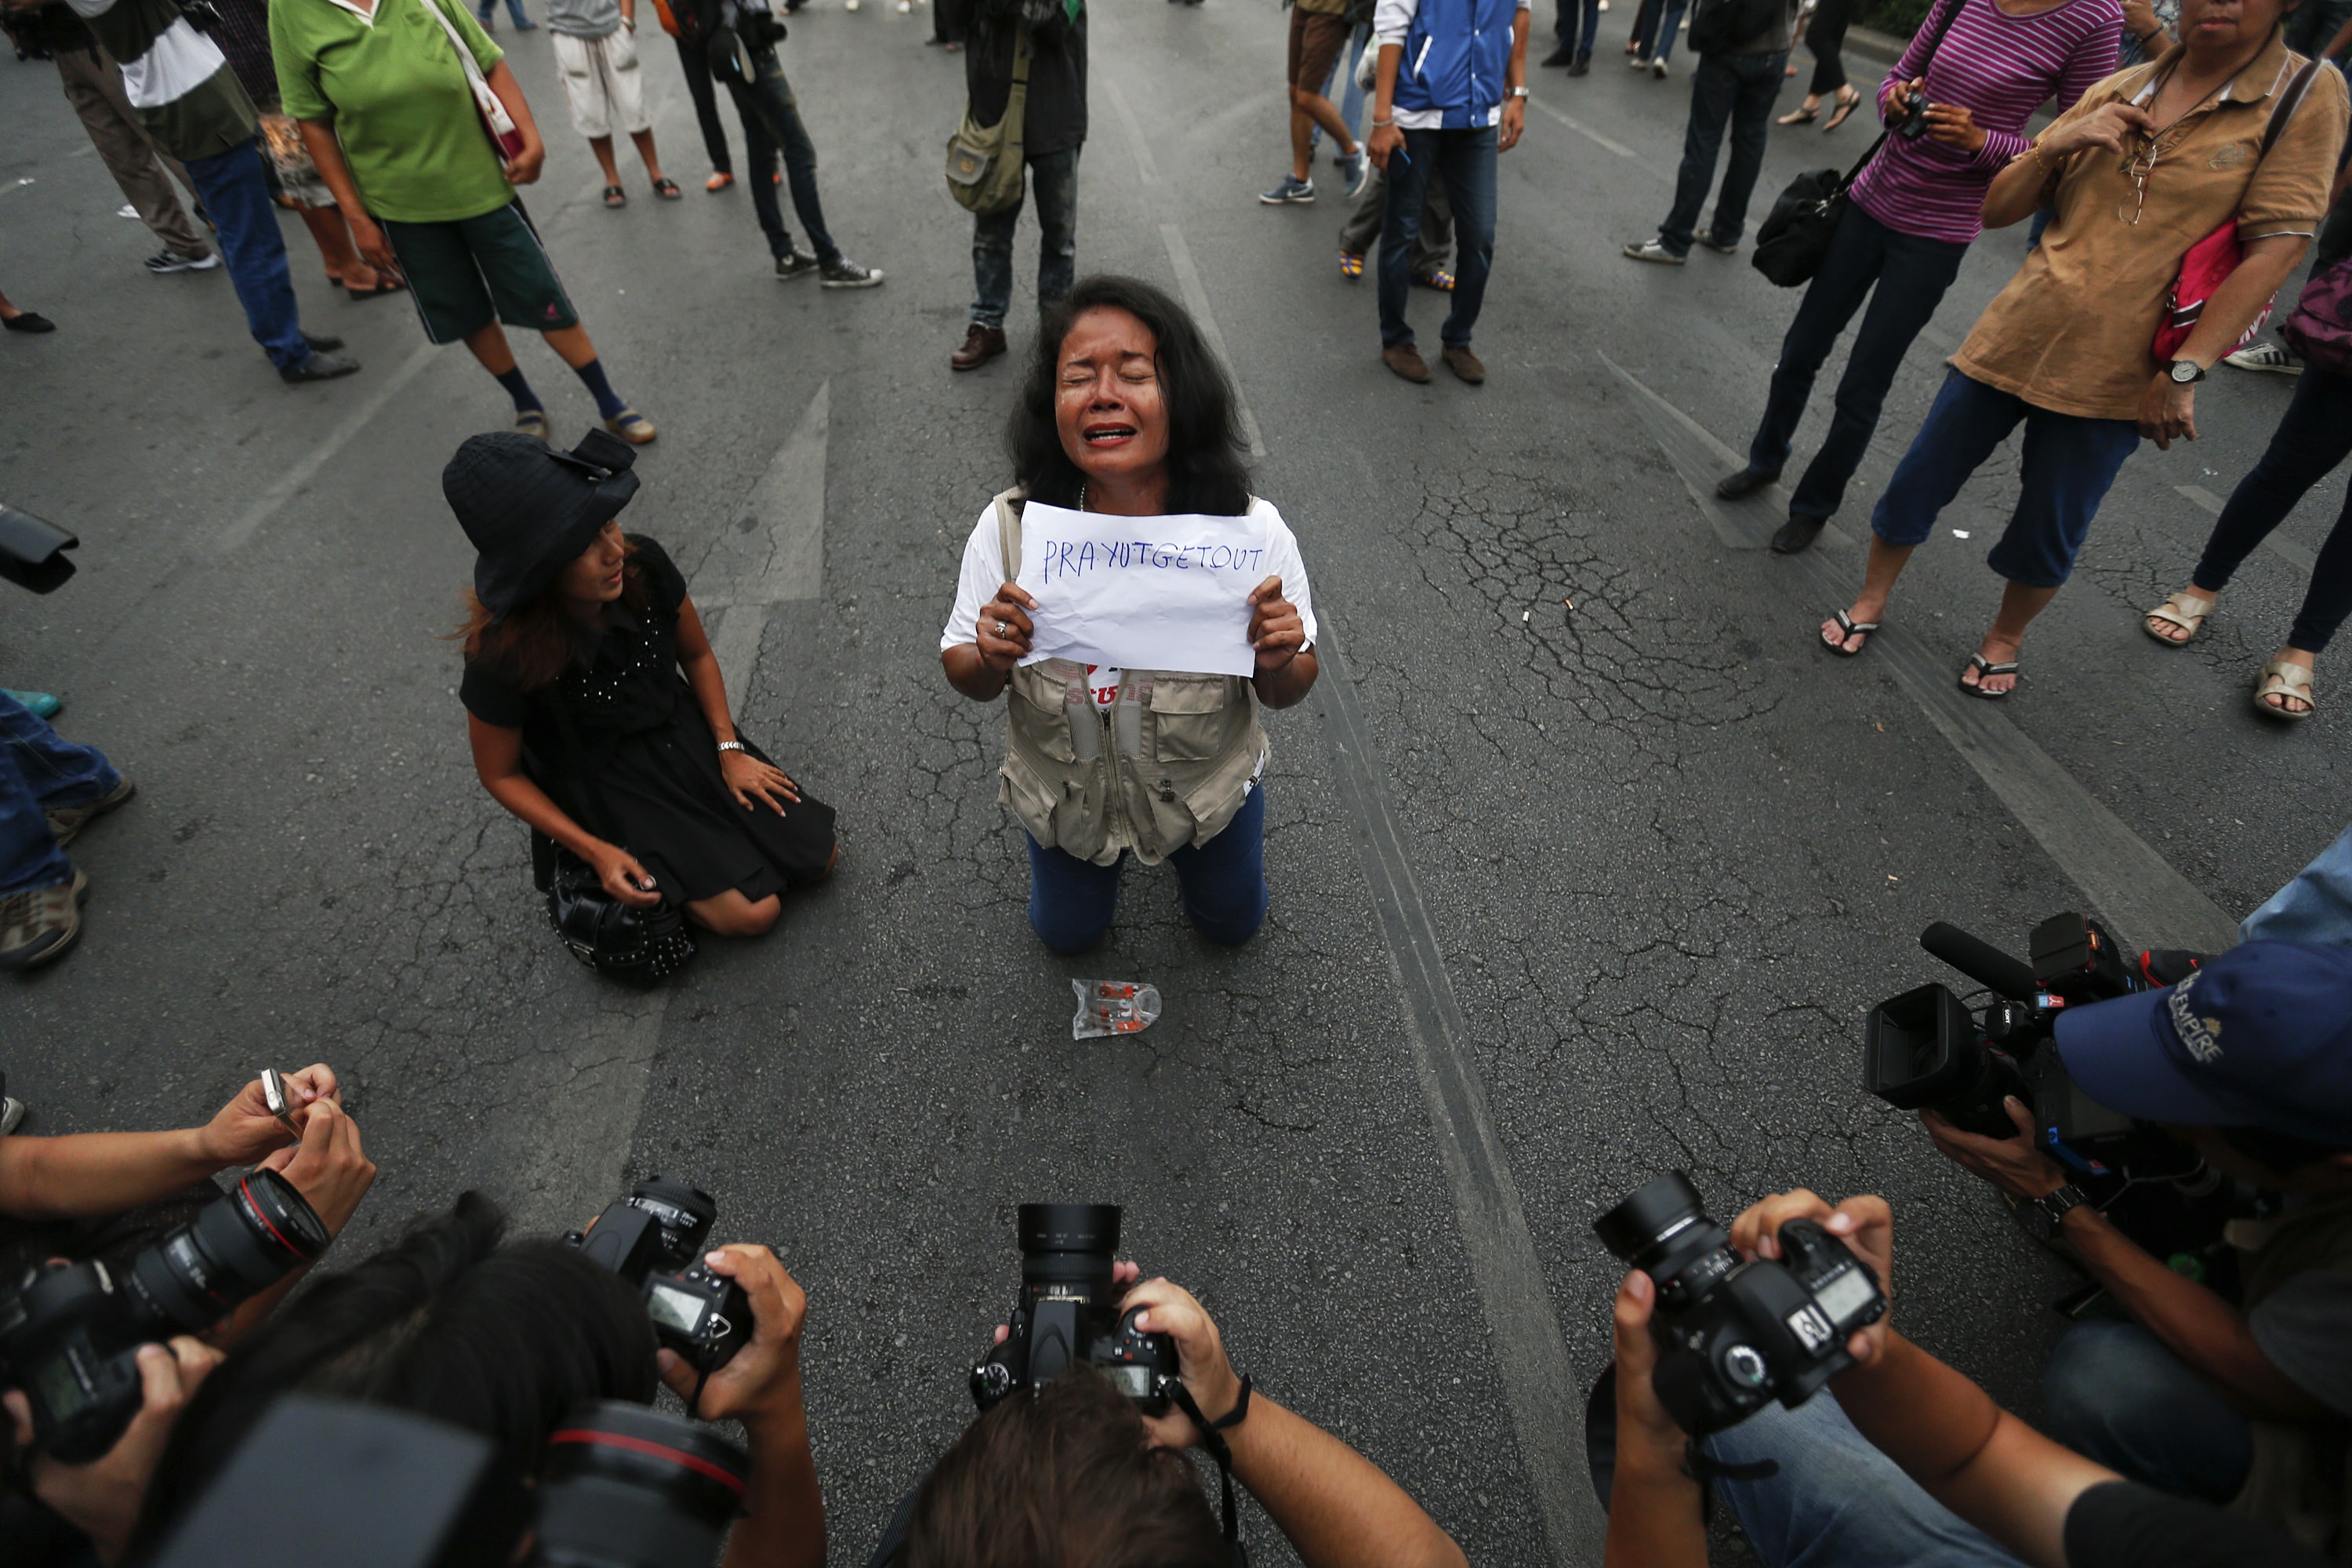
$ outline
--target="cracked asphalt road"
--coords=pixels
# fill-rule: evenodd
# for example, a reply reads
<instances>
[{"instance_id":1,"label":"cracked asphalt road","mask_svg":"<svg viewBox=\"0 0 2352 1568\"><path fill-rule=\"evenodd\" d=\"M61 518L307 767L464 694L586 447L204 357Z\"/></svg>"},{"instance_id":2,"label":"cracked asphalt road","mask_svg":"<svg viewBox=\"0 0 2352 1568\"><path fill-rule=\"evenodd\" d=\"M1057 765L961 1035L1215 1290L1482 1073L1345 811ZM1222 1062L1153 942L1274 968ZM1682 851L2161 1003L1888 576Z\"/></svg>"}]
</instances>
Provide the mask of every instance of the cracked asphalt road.
<instances>
[{"instance_id":1,"label":"cracked asphalt road","mask_svg":"<svg viewBox=\"0 0 2352 1568\"><path fill-rule=\"evenodd\" d=\"M771 608L743 726L842 816L844 870L761 944L720 944L657 1005L603 990L554 946L527 886L523 837L472 781L446 632L471 558L437 494L438 463L501 405L460 353L441 353L232 553L215 542L416 350L404 308L331 300L288 225L310 323L349 335L367 373L320 390L284 389L245 339L224 277L147 278L142 244L44 65L0 64L0 277L62 331L0 344L0 495L81 533L83 574L51 598L0 597L0 679L66 693L65 732L106 746L142 789L79 849L96 889L80 951L0 994L1 1062L47 1131L192 1121L263 1063L334 1062L383 1172L352 1239L363 1247L474 1184L549 1228L595 1212L600 1170L686 1175L719 1195L726 1234L773 1242L813 1295L809 1388L838 1557L859 1558L894 1500L967 1417L962 1373L1013 1294L1012 1205L1076 1195L1125 1203L1129 1252L1203 1293L1244 1369L1399 1475L1482 1563L1544 1561L1542 1524L1510 1426L1327 735L1321 700L1271 719L1268 928L1241 952L1213 949L1182 926L1165 872L1130 873L1119 923L1099 955L1054 960L1027 933L1018 836L993 801L1002 720L946 689L932 652L971 521L1006 477L996 442L1020 362L950 377L970 287L966 223L936 186L961 65L920 46L929 17L819 5L795 18L785 58L819 146L830 226L887 285L852 295L773 283L740 193L603 212L593 162L562 121L543 34L514 61L555 142L531 205L620 389L664 426L630 519L693 568L709 555L822 384L832 384L823 597ZM1782 1185L1885 1192L1902 1219L1898 1294L1908 1330L2029 1412L2062 1279L1909 1125L1858 1091L1858 1020L1873 1000L1939 974L1914 937L1940 917L2006 943L2080 895L1884 671L1812 647L1822 605L1773 556L1723 547L1600 354L1742 447L1794 297L1712 254L1670 271L1617 258L1662 216L1687 96L1682 79L1539 74L1538 96L1643 154L1624 161L1541 115L1504 163L1498 263L1478 342L1491 384L1410 388L1379 369L1371 297L1331 265L1339 204L1267 212L1251 198L1279 172L1282 15L1269 5L1101 0L1080 264L1174 282L1160 223L1180 226L1269 448L1257 481L1299 531L1326 624L1345 650L1576 1372L1598 1372L1614 1267L1590 1236L1590 1215L1664 1166L1687 1167L1721 1214ZM2157 649L2133 618L2181 580L2210 521L2175 485L2227 493L2285 405L2285 383L2222 373L2201 397L2205 440L2128 465L2067 591L2036 629L2013 721L2219 906L2242 915L2352 817L2341 722L2264 726L2244 695L2301 591L2290 569L2259 552L2192 649ZM1907 574L1895 613L1957 670L1996 599L1981 564L2012 479L1997 461ZM1072 1043L1069 976L1149 979L1168 1012L1139 1038ZM1933 395L1938 353L1923 343L1899 382L1843 524L1853 533ZM2015 233L1980 243L1936 322L1956 340L2020 255ZM1853 153L1860 128L1775 132L1762 188ZM700 168L689 110L662 59L649 82L669 171ZM585 427L591 406L551 357L523 351L562 433ZM1142 165L1105 95L1108 77L1155 140ZM2315 547L2336 498L2325 485L2285 528ZM1034 229L1023 228L1014 335L1025 342Z\"/></svg>"}]
</instances>

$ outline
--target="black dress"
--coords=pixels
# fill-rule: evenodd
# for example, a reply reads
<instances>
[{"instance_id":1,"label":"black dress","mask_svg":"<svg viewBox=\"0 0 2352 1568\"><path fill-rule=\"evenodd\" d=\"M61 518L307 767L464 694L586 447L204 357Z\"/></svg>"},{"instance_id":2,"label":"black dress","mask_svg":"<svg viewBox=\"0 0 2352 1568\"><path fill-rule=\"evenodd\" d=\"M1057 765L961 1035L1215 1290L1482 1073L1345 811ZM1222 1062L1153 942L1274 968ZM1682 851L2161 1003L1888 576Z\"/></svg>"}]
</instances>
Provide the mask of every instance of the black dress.
<instances>
[{"instance_id":1,"label":"black dress","mask_svg":"<svg viewBox=\"0 0 2352 1568\"><path fill-rule=\"evenodd\" d=\"M676 631L687 584L664 550L649 537L629 535L652 600L641 616L617 601L605 606L605 624L558 680L528 694L488 660L468 660L458 695L468 711L487 724L522 731L525 771L586 831L622 847L637 858L673 902L692 902L734 889L751 901L822 880L833 857L835 809L805 795L779 815L757 799L750 810L737 805L723 782L715 736L679 667ZM534 862L543 887L552 855L535 834ZM749 755L770 760L739 731Z\"/></svg>"}]
</instances>

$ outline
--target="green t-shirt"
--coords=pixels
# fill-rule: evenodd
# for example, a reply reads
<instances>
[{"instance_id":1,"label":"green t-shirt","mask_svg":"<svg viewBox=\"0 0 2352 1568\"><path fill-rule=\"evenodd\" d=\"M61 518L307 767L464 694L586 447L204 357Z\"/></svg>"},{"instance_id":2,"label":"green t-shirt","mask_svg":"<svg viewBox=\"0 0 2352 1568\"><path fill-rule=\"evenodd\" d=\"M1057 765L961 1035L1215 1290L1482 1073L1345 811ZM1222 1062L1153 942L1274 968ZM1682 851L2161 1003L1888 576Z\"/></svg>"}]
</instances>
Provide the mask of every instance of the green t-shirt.
<instances>
[{"instance_id":1,"label":"green t-shirt","mask_svg":"<svg viewBox=\"0 0 2352 1568\"><path fill-rule=\"evenodd\" d=\"M515 196L480 121L463 68L443 27L425 7L437 0L375 0L372 16L343 0L274 0L269 8L271 41L284 111L296 119L331 123L366 207L376 218L407 222L450 222L480 216L509 205ZM503 58L465 5L442 4L485 74Z\"/></svg>"}]
</instances>

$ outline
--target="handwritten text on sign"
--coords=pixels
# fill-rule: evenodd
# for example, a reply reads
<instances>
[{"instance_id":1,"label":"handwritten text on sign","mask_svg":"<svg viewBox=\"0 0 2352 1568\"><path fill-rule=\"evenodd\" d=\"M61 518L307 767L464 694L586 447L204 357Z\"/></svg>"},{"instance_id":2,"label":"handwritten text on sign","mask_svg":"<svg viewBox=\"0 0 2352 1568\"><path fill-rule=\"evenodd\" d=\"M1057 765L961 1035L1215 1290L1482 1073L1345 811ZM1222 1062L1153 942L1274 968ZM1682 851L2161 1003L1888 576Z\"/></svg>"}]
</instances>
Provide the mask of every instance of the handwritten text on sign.
<instances>
[{"instance_id":1,"label":"handwritten text on sign","mask_svg":"<svg viewBox=\"0 0 2352 1568\"><path fill-rule=\"evenodd\" d=\"M1136 518L1077 512L1032 502L1024 508L1019 584L1036 598L1031 662L1058 657L1097 665L1246 676L1255 672L1255 653L1248 643L1249 594L1271 574L1269 528L1256 518L1190 515Z\"/></svg>"}]
</instances>

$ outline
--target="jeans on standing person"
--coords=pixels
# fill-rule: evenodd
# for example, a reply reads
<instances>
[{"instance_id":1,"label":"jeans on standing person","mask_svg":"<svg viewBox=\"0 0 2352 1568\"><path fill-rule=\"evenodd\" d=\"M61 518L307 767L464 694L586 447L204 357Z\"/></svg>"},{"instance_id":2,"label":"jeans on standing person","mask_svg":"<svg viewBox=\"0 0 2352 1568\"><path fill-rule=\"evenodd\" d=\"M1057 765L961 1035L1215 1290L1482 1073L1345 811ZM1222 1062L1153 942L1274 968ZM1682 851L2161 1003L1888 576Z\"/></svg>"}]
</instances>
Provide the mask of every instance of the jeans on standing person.
<instances>
[{"instance_id":1,"label":"jeans on standing person","mask_svg":"<svg viewBox=\"0 0 2352 1568\"><path fill-rule=\"evenodd\" d=\"M732 174L730 149L717 103L716 84L709 71L707 54L682 38L673 38L713 172Z\"/></svg>"},{"instance_id":2,"label":"jeans on standing person","mask_svg":"<svg viewBox=\"0 0 2352 1568\"><path fill-rule=\"evenodd\" d=\"M302 335L284 245L257 145L251 141L226 152L187 161L186 168L203 205L216 229L219 247L255 339L280 371L303 365L312 354Z\"/></svg>"},{"instance_id":3,"label":"jeans on standing person","mask_svg":"<svg viewBox=\"0 0 2352 1568\"><path fill-rule=\"evenodd\" d=\"M1414 333L1405 316L1412 285L1408 261L1417 236L1430 181L1444 181L1454 223L1456 247L1455 281L1451 308L1440 335L1448 347L1470 346L1490 273L1496 231L1497 132L1491 126L1461 130L1403 130L1404 147L1390 157L1379 255L1378 300L1383 349L1414 342Z\"/></svg>"},{"instance_id":4,"label":"jeans on standing person","mask_svg":"<svg viewBox=\"0 0 2352 1568\"><path fill-rule=\"evenodd\" d=\"M1037 294L1040 314L1069 295L1075 278L1078 147L1029 158L1026 202L1034 205L1039 233ZM1023 203L1017 203L1002 211L975 218L972 249L976 295L971 310L972 323L1001 331L1012 300L1014 235Z\"/></svg>"},{"instance_id":5,"label":"jeans on standing person","mask_svg":"<svg viewBox=\"0 0 2352 1568\"><path fill-rule=\"evenodd\" d=\"M111 793L121 782L118 773L97 749L67 742L21 703L0 691L0 898L69 882L75 868L56 842L43 811L84 805Z\"/></svg>"},{"instance_id":6,"label":"jeans on standing person","mask_svg":"<svg viewBox=\"0 0 2352 1568\"><path fill-rule=\"evenodd\" d=\"M1179 879L1182 909L1194 927L1212 940L1231 946L1246 942L1261 927L1270 895L1264 872L1265 789L1260 782L1225 827L1205 843L1188 845L1167 857ZM1108 929L1115 912L1124 859L1108 866L1097 865L1027 837L1032 874L1028 917L1038 936L1055 952L1071 957L1092 949Z\"/></svg>"},{"instance_id":7,"label":"jeans on standing person","mask_svg":"<svg viewBox=\"0 0 2352 1568\"><path fill-rule=\"evenodd\" d=\"M2352 943L2352 827L2348 827L2300 872L2241 923L2242 942L2279 941L2315 943Z\"/></svg>"},{"instance_id":8,"label":"jeans on standing person","mask_svg":"<svg viewBox=\"0 0 2352 1568\"><path fill-rule=\"evenodd\" d=\"M520 30L530 30L535 25L530 19L522 0L505 0L512 24ZM487 27L492 21L495 9L495 0L487 0L477 7L477 16Z\"/></svg>"},{"instance_id":9,"label":"jeans on standing person","mask_svg":"<svg viewBox=\"0 0 2352 1568\"><path fill-rule=\"evenodd\" d=\"M2309 489L2352 455L2352 379L2307 366L2297 381L2293 399L2262 458L2235 488L2215 525L2190 581L2197 593L2210 596L2225 588L2238 565L2278 526ZM2323 652L2352 606L2352 488L2348 488L2345 501L2318 556L2307 588L2286 640L2289 646L2313 654Z\"/></svg>"},{"instance_id":10,"label":"jeans on standing person","mask_svg":"<svg viewBox=\"0 0 2352 1568\"><path fill-rule=\"evenodd\" d=\"M1554 37L1559 48L1571 50L1578 60L1589 61L1593 52L1597 36L1600 0L1556 0ZM1581 31L1577 24L1580 13Z\"/></svg>"},{"instance_id":11,"label":"jeans on standing person","mask_svg":"<svg viewBox=\"0 0 2352 1568\"><path fill-rule=\"evenodd\" d=\"M1838 386L1831 427L1791 498L1790 515L1825 519L1835 513L1869 444L1888 391L1908 349L1955 278L1969 247L1964 244L1907 236L1889 227L1850 201L1842 211L1826 253L1783 340L1765 412L1751 443L1748 468L1758 474L1780 474L1819 372L1866 295L1870 300Z\"/></svg>"},{"instance_id":12,"label":"jeans on standing person","mask_svg":"<svg viewBox=\"0 0 2352 1568\"><path fill-rule=\"evenodd\" d=\"M1763 161L1771 108L1782 86L1787 56L1782 50L1769 55L1702 55L1693 77L1691 104L1673 207L1659 231L1659 242L1675 256L1686 256L1696 237L1697 222L1710 189L1727 122L1732 148L1717 204L1712 235L1724 243L1737 242L1744 231L1747 210Z\"/></svg>"},{"instance_id":13,"label":"jeans on standing person","mask_svg":"<svg viewBox=\"0 0 2352 1568\"><path fill-rule=\"evenodd\" d=\"M1997 574L2028 587L2057 587L2065 581L2093 519L2122 465L2140 441L2136 421L2065 415L2030 405L2022 399L1971 379L1956 369L1948 372L1927 418L1873 511L1872 531L1888 544L1907 547L1925 542L1941 510L1956 497L1962 485L2021 422L2025 425L2019 500L2002 537L1988 554L1986 563Z\"/></svg>"},{"instance_id":14,"label":"jeans on standing person","mask_svg":"<svg viewBox=\"0 0 2352 1568\"><path fill-rule=\"evenodd\" d=\"M2076 1324L2059 1339L2042 1373L2049 1435L2077 1452L2134 1480L2171 1495L2225 1504L2241 1489L2252 1467L2253 1446L2249 1421L2151 1334L2135 1322L2090 1321Z\"/></svg>"},{"instance_id":15,"label":"jeans on standing person","mask_svg":"<svg viewBox=\"0 0 2352 1568\"><path fill-rule=\"evenodd\" d=\"M1633 38L1637 47L1634 52L1637 58L1669 60L1688 0L1645 0L1636 18Z\"/></svg>"},{"instance_id":16,"label":"jeans on standing person","mask_svg":"<svg viewBox=\"0 0 2352 1568\"><path fill-rule=\"evenodd\" d=\"M1760 1479L1716 1479L1712 1483L1733 1510L1764 1568L2020 1568L2020 1560L1933 1499L1854 1427L1831 1393L1822 1391L1791 1412L1773 1402L1738 1425L1702 1439L1700 1448L1718 1465L1747 1466L1770 1461L1778 1469Z\"/></svg>"},{"instance_id":17,"label":"jeans on standing person","mask_svg":"<svg viewBox=\"0 0 2352 1568\"><path fill-rule=\"evenodd\" d=\"M746 133L748 174L757 219L773 256L780 258L793 252L792 234L784 223L772 180L777 151L781 148L793 205L819 262L831 264L843 257L825 226L816 183L816 154L775 50L770 48L754 55L751 80L727 84Z\"/></svg>"}]
</instances>

